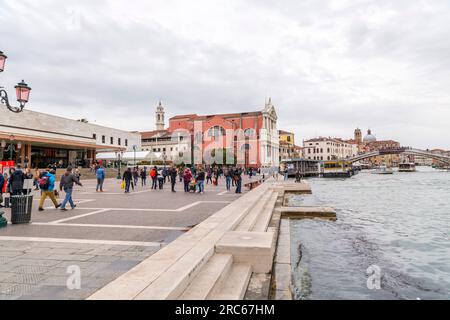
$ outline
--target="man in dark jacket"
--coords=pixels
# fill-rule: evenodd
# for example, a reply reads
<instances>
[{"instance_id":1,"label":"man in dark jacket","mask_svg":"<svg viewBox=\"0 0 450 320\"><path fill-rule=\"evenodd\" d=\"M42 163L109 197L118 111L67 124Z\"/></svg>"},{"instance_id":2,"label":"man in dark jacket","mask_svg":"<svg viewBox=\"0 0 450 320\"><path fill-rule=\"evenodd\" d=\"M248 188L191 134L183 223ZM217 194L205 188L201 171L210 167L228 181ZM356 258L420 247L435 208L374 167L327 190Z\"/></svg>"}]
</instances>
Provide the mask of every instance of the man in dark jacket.
<instances>
[{"instance_id":1,"label":"man in dark jacket","mask_svg":"<svg viewBox=\"0 0 450 320\"><path fill-rule=\"evenodd\" d=\"M175 190L175 186L177 178L177 174L178 174L177 170L175 166L173 166L170 170L169 172L170 176L171 186L172 192L176 192Z\"/></svg>"},{"instance_id":2,"label":"man in dark jacket","mask_svg":"<svg viewBox=\"0 0 450 320\"><path fill-rule=\"evenodd\" d=\"M25 177L20 165L17 165L17 169L13 172L10 178L11 189L12 195L19 195L23 194L23 188Z\"/></svg>"},{"instance_id":3,"label":"man in dark jacket","mask_svg":"<svg viewBox=\"0 0 450 320\"><path fill-rule=\"evenodd\" d=\"M124 173L122 179L125 183L125 193L129 193L131 191L129 191L131 183L131 182L133 178L131 170L131 168L128 168Z\"/></svg>"},{"instance_id":4,"label":"man in dark jacket","mask_svg":"<svg viewBox=\"0 0 450 320\"><path fill-rule=\"evenodd\" d=\"M70 205L73 210L76 206L73 202L72 197L73 188L74 184L76 184L80 186L82 186L78 179L72 172L72 168L68 167L66 171L62 176L60 182L60 191L64 190L65 194L65 198L61 204L61 210L64 211L68 211L65 207L68 201Z\"/></svg>"}]
</instances>

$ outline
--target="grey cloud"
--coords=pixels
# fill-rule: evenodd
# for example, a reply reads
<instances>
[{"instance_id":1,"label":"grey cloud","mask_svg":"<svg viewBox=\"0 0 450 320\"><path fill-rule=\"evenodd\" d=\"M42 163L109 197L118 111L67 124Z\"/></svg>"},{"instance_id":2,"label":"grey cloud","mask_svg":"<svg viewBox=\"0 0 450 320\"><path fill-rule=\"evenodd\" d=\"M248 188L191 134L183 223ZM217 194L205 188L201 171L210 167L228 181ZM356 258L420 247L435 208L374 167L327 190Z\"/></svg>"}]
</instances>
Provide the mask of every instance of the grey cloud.
<instances>
[{"instance_id":1,"label":"grey cloud","mask_svg":"<svg viewBox=\"0 0 450 320\"><path fill-rule=\"evenodd\" d=\"M271 96L278 109L281 128L295 131L299 141L317 135L350 137L355 127L372 127L379 137L395 139L419 147L439 146L450 149L450 135L448 129L450 114L449 71L450 65L449 22L450 4L445 1L434 1L431 7L427 1L324 1L228 1L230 8L220 19L237 23L237 31L231 31L233 41L223 41L220 32L198 34L181 23L167 23L156 16L164 8L177 8L180 2L153 1L150 9L145 1L130 1L128 6L142 6L142 12L137 14L124 4L119 14L112 15L113 1L23 1L4 1L0 13L2 50L8 54L8 69L1 75L10 88L24 77L34 89L28 108L74 118L85 117L98 123L130 130L153 130L153 111L160 98L166 106L169 116L181 113L203 113L246 111L262 108L265 96ZM178 17L206 28L217 24L205 12L199 13L193 9ZM279 30L278 33L256 34L254 30ZM237 3L249 11L232 10ZM260 24L259 28L250 28L249 22ZM245 39L254 41L256 45L245 43Z\"/></svg>"}]
</instances>

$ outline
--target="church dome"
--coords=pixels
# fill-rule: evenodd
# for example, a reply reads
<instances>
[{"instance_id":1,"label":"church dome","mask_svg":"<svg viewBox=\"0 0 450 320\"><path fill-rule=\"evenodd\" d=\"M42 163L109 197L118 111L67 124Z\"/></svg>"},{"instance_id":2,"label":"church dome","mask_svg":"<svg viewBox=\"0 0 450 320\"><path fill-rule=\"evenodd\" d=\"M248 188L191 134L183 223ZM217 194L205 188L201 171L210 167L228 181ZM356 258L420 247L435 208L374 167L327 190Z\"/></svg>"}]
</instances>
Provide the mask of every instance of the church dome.
<instances>
[{"instance_id":1,"label":"church dome","mask_svg":"<svg viewBox=\"0 0 450 320\"><path fill-rule=\"evenodd\" d=\"M367 135L364 137L363 142L367 143L374 142L377 140L375 136L373 135L372 134L370 129L369 128Z\"/></svg>"}]
</instances>

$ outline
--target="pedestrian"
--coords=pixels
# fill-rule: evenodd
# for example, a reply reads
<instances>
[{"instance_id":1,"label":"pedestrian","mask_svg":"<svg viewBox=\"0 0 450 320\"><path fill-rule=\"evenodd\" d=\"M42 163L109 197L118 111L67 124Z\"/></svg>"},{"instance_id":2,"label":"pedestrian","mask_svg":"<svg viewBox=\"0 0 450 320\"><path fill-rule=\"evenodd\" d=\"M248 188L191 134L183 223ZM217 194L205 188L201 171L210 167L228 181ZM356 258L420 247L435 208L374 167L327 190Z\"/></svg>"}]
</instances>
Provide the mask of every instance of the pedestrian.
<instances>
[{"instance_id":1,"label":"pedestrian","mask_svg":"<svg viewBox=\"0 0 450 320\"><path fill-rule=\"evenodd\" d=\"M185 171L183 167L180 166L178 171L179 175L179 181L180 183L183 182L183 178L184 174Z\"/></svg>"},{"instance_id":2,"label":"pedestrian","mask_svg":"<svg viewBox=\"0 0 450 320\"><path fill-rule=\"evenodd\" d=\"M226 168L223 173L225 177L226 181L226 188L229 192L231 189L231 185L232 181L231 170L228 168Z\"/></svg>"},{"instance_id":3,"label":"pedestrian","mask_svg":"<svg viewBox=\"0 0 450 320\"><path fill-rule=\"evenodd\" d=\"M287 181L289 178L289 172L287 168L284 170L284 181Z\"/></svg>"},{"instance_id":4,"label":"pedestrian","mask_svg":"<svg viewBox=\"0 0 450 320\"><path fill-rule=\"evenodd\" d=\"M49 197L53 203L55 207L56 210L58 208L62 205L58 203L55 196L55 175L56 171L53 169L49 169L49 171L44 172L41 176L40 180L39 181L39 186L41 190L41 196L38 209L40 211L44 211L43 206L46 198Z\"/></svg>"},{"instance_id":5,"label":"pedestrian","mask_svg":"<svg viewBox=\"0 0 450 320\"><path fill-rule=\"evenodd\" d=\"M146 182L147 170L145 166L143 170L141 170L140 174L142 187L145 186L146 186Z\"/></svg>"},{"instance_id":6,"label":"pedestrian","mask_svg":"<svg viewBox=\"0 0 450 320\"><path fill-rule=\"evenodd\" d=\"M1 204L3 203L3 199L4 187L6 187L6 181L4 175L0 173L0 208L5 207Z\"/></svg>"},{"instance_id":7,"label":"pedestrian","mask_svg":"<svg viewBox=\"0 0 450 320\"><path fill-rule=\"evenodd\" d=\"M152 180L152 189L157 189L157 181L158 171L156 166L155 166L151 169L150 174L150 176Z\"/></svg>"},{"instance_id":8,"label":"pedestrian","mask_svg":"<svg viewBox=\"0 0 450 320\"><path fill-rule=\"evenodd\" d=\"M168 169L164 166L163 170L159 172L161 173L160 174L163 178L163 182L165 185L168 175Z\"/></svg>"},{"instance_id":9,"label":"pedestrian","mask_svg":"<svg viewBox=\"0 0 450 320\"><path fill-rule=\"evenodd\" d=\"M205 173L202 169L199 169L197 173L196 180L197 181L198 193L204 194L204 189Z\"/></svg>"},{"instance_id":10,"label":"pedestrian","mask_svg":"<svg viewBox=\"0 0 450 320\"><path fill-rule=\"evenodd\" d=\"M130 191L130 185L132 181L132 175L131 168L127 168L127 169L123 174L122 181L126 182L125 183L125 193L129 193Z\"/></svg>"},{"instance_id":11,"label":"pedestrian","mask_svg":"<svg viewBox=\"0 0 450 320\"><path fill-rule=\"evenodd\" d=\"M80 183L81 179L81 172L80 174L78 167L76 170L75 168L75 172L74 174L76 178L77 178Z\"/></svg>"},{"instance_id":12,"label":"pedestrian","mask_svg":"<svg viewBox=\"0 0 450 320\"><path fill-rule=\"evenodd\" d=\"M23 193L23 189L25 177L25 175L21 169L21 167L19 163L17 166L17 170L14 170L10 176L10 182L12 195L22 195Z\"/></svg>"},{"instance_id":13,"label":"pedestrian","mask_svg":"<svg viewBox=\"0 0 450 320\"><path fill-rule=\"evenodd\" d=\"M34 185L33 174L30 169L31 168L26 168L24 174L25 180L32 180ZM26 189L23 189L23 194L30 194L32 191L31 187ZM28 183L27 188L29 185Z\"/></svg>"},{"instance_id":14,"label":"pedestrian","mask_svg":"<svg viewBox=\"0 0 450 320\"><path fill-rule=\"evenodd\" d=\"M241 188L242 186L242 173L241 169L238 169L236 172L235 176L236 184L236 189L235 193L237 194L241 194L242 192Z\"/></svg>"},{"instance_id":15,"label":"pedestrian","mask_svg":"<svg viewBox=\"0 0 450 320\"><path fill-rule=\"evenodd\" d=\"M207 185L210 181L212 185L213 181L212 183L212 171L210 168L207 170L206 183Z\"/></svg>"},{"instance_id":16,"label":"pedestrian","mask_svg":"<svg viewBox=\"0 0 450 320\"><path fill-rule=\"evenodd\" d=\"M163 188L163 186L167 177L167 172L165 175L165 173L167 169L165 168L163 169L158 170L158 175L157 177L159 189L162 190Z\"/></svg>"},{"instance_id":17,"label":"pedestrian","mask_svg":"<svg viewBox=\"0 0 450 320\"><path fill-rule=\"evenodd\" d=\"M135 167L133 170L133 175L134 185L137 187L138 182L139 178L139 171L138 167Z\"/></svg>"},{"instance_id":18,"label":"pedestrian","mask_svg":"<svg viewBox=\"0 0 450 320\"><path fill-rule=\"evenodd\" d=\"M213 172L213 184L214 186L218 186L219 175L219 171L216 167Z\"/></svg>"},{"instance_id":19,"label":"pedestrian","mask_svg":"<svg viewBox=\"0 0 450 320\"><path fill-rule=\"evenodd\" d=\"M24 161L24 166L26 170L29 166L28 167L29 161L28 156L25 156Z\"/></svg>"},{"instance_id":20,"label":"pedestrian","mask_svg":"<svg viewBox=\"0 0 450 320\"><path fill-rule=\"evenodd\" d=\"M103 192L103 185L105 178L105 170L103 166L99 166L96 171L97 184L96 188L96 192Z\"/></svg>"},{"instance_id":21,"label":"pedestrian","mask_svg":"<svg viewBox=\"0 0 450 320\"><path fill-rule=\"evenodd\" d=\"M64 211L68 211L65 207L67 203L68 201L70 205L73 210L76 206L73 202L72 196L74 183L80 186L82 186L77 177L72 172L72 167L69 166L66 170L66 171L62 176L60 182L60 191L64 190L65 194L65 198L61 204L61 210Z\"/></svg>"},{"instance_id":22,"label":"pedestrian","mask_svg":"<svg viewBox=\"0 0 450 320\"><path fill-rule=\"evenodd\" d=\"M184 190L185 192L189 192L189 186L191 181L193 177L191 172L189 168L186 168L183 175L184 186Z\"/></svg>"},{"instance_id":23,"label":"pedestrian","mask_svg":"<svg viewBox=\"0 0 450 320\"><path fill-rule=\"evenodd\" d=\"M296 173L295 177L295 181L296 183L300 183L301 181L301 175L299 170L297 170Z\"/></svg>"},{"instance_id":24,"label":"pedestrian","mask_svg":"<svg viewBox=\"0 0 450 320\"><path fill-rule=\"evenodd\" d=\"M176 192L175 189L175 185L177 180L177 176L178 174L177 170L175 166L172 166L172 167L169 172L170 176L171 186L171 190L172 192Z\"/></svg>"},{"instance_id":25,"label":"pedestrian","mask_svg":"<svg viewBox=\"0 0 450 320\"><path fill-rule=\"evenodd\" d=\"M38 181L40 178L41 173L39 169L36 166L34 173L34 183L35 189L33 190L39 190L39 186Z\"/></svg>"}]
</instances>

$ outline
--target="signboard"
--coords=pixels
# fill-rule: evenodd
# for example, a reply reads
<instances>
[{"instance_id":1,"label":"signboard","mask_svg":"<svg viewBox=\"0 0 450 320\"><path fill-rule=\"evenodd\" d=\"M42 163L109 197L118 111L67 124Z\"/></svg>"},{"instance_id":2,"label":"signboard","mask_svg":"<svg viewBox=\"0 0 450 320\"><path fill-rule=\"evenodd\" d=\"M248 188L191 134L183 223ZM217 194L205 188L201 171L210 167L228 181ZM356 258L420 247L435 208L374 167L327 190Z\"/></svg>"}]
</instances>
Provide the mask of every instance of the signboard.
<instances>
[{"instance_id":1,"label":"signboard","mask_svg":"<svg viewBox=\"0 0 450 320\"><path fill-rule=\"evenodd\" d=\"M1 174L5 173L5 172L9 174L9 168L16 166L14 161L0 161L0 172Z\"/></svg>"}]
</instances>

